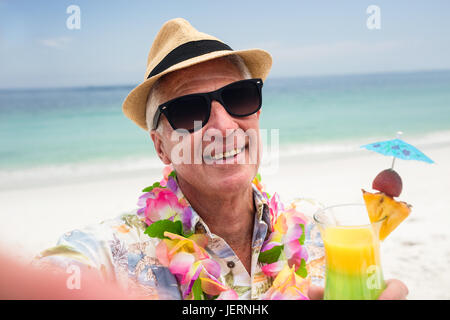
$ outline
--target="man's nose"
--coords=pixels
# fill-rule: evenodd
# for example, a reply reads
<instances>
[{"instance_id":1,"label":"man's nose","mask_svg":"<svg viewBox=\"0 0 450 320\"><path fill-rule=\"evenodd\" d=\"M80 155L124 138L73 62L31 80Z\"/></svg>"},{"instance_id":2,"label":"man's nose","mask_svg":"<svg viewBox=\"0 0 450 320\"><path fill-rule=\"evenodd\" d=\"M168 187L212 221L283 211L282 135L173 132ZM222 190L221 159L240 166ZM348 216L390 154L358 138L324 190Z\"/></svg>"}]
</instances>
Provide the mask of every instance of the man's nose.
<instances>
[{"instance_id":1,"label":"man's nose","mask_svg":"<svg viewBox=\"0 0 450 320\"><path fill-rule=\"evenodd\" d=\"M209 121L208 119L207 129L215 129L220 131L225 138L227 134L227 130L234 130L239 128L238 124L235 120L225 109L219 102L214 100L211 105L211 111Z\"/></svg>"}]
</instances>

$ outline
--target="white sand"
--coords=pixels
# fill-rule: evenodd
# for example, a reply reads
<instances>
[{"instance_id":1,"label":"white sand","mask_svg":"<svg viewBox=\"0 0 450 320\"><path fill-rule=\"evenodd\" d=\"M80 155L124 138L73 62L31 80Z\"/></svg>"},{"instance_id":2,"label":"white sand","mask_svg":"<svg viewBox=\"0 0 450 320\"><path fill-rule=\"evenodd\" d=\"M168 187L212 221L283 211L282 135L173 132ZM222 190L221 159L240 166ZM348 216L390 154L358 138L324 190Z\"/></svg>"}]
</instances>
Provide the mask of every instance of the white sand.
<instances>
[{"instance_id":1,"label":"white sand","mask_svg":"<svg viewBox=\"0 0 450 320\"><path fill-rule=\"evenodd\" d=\"M20 259L28 259L41 250L53 245L61 234L72 229L113 217L134 208L141 189L161 177L158 171L141 171L113 174L106 177L93 177L56 182L52 180L44 183L18 186L0 191L0 213L2 222L0 226L0 243ZM450 179L450 144L428 147L427 153L437 164L431 165L414 161L397 160L396 169L403 178L404 188L400 199L413 205L412 214L382 243L382 261L385 278L396 278L405 282L410 290L409 299L450 299L450 273L446 272L450 261L450 235L448 231L450 219L449 201ZM301 196L315 198L328 205L355 202L362 202L361 187L370 190L372 180L376 174L390 165L389 159L368 151L357 150L347 153L287 157L280 160L280 167L277 174L263 175L263 181L271 192L276 191L285 199Z\"/></svg>"}]
</instances>

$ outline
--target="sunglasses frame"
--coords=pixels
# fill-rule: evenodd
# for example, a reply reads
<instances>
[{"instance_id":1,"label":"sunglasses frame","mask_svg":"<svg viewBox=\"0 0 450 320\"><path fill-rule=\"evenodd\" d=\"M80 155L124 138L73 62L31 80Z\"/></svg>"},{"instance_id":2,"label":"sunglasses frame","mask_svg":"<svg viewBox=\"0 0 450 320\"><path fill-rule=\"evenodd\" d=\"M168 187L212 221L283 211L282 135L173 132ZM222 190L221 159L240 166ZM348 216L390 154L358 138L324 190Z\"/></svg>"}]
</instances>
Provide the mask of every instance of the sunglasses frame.
<instances>
[{"instance_id":1,"label":"sunglasses frame","mask_svg":"<svg viewBox=\"0 0 450 320\"><path fill-rule=\"evenodd\" d=\"M246 79L234 82L231 83L214 91L203 93L198 93L190 94L178 97L170 100L158 106L153 121L153 129L156 129L160 118L161 114L165 115L169 123L174 130L180 129L184 129L192 133L198 128L189 129L181 128L177 128L172 122L169 116L169 111L170 105L174 102L187 97L200 97L205 100L206 104L208 108L206 119L202 123L201 128L204 127L209 120L211 110L212 100L218 101L231 116L238 117L246 117L255 113L259 111L262 105L262 89L263 83L262 79L258 78L253 79ZM238 115L231 112L228 109L222 98L222 92L230 87L243 82L250 82L256 85L259 95L259 104L255 111L247 114L242 115Z\"/></svg>"}]
</instances>

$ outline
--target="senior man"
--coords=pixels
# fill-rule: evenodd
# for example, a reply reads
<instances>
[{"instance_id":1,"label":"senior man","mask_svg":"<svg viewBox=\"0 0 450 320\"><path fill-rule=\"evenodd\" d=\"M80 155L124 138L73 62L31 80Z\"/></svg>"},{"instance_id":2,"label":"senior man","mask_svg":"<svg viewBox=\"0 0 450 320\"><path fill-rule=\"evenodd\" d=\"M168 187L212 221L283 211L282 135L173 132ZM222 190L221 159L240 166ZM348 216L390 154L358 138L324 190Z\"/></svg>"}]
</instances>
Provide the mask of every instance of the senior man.
<instances>
[{"instance_id":1,"label":"senior man","mask_svg":"<svg viewBox=\"0 0 450 320\"><path fill-rule=\"evenodd\" d=\"M67 267L75 265L100 271L103 277L131 290L134 296L162 299L266 299L276 298L297 299L321 299L324 289L312 285L308 271L313 270L302 239L294 237L295 248L287 245L285 251L274 257L266 254L276 243L277 232L282 236L293 235L311 237L308 219L292 207L285 214L275 195L270 198L261 188L257 175L260 161L259 120L261 109L261 88L272 64L271 55L260 49L235 51L216 38L196 30L186 20L178 18L166 22L156 37L149 53L145 80L128 95L123 106L124 114L149 133L158 156L168 167L162 180L150 186L139 199L139 210L82 230L75 230L64 235L57 246L43 252L39 258L39 263ZM390 280L379 298L400 299L407 297L407 288L399 280ZM273 220L284 215L286 220L284 234Z\"/></svg>"}]
</instances>

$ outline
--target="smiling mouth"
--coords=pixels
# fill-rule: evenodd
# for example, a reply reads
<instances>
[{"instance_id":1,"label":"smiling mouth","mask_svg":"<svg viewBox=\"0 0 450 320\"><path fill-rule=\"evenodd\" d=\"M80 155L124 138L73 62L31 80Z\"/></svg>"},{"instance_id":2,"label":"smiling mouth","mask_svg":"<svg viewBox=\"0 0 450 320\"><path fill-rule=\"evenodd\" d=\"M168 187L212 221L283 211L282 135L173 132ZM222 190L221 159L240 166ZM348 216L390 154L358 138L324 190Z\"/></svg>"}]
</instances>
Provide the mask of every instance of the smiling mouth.
<instances>
[{"instance_id":1,"label":"smiling mouth","mask_svg":"<svg viewBox=\"0 0 450 320\"><path fill-rule=\"evenodd\" d=\"M224 153L218 153L213 156L205 155L204 154L204 159L207 160L211 161L224 160L230 159L236 156L241 153L245 150L245 146L241 148L236 148L232 150L228 151Z\"/></svg>"}]
</instances>

